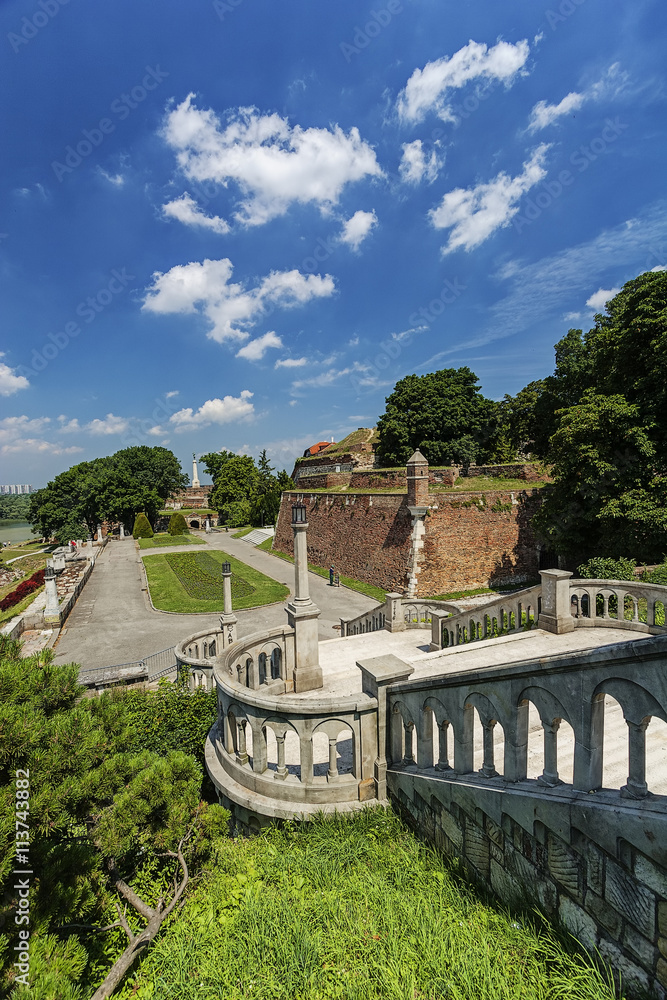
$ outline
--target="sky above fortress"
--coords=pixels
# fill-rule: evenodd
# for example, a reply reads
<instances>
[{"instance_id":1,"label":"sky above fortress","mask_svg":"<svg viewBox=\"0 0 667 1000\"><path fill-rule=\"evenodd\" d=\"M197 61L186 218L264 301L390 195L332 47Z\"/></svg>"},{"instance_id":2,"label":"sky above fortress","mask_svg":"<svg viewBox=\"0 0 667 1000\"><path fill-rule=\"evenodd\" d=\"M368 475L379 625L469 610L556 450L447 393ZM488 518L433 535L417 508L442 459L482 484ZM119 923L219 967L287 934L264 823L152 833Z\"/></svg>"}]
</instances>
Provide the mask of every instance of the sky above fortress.
<instances>
[{"instance_id":1,"label":"sky above fortress","mask_svg":"<svg viewBox=\"0 0 667 1000\"><path fill-rule=\"evenodd\" d=\"M636 274L667 265L666 114L667 7L662 0L543 0L379 0L372 4L357 0L208 0L85 4L78 0L5 0L0 6L1 157L0 162L0 482L42 484L72 464L135 444L167 445L190 471L191 454L224 448L255 455L265 446L275 465L289 467L308 444L375 423L395 382L406 375L466 365L478 374L483 394L498 399L553 371L553 345L571 327L589 328L609 297Z\"/></svg>"}]
</instances>

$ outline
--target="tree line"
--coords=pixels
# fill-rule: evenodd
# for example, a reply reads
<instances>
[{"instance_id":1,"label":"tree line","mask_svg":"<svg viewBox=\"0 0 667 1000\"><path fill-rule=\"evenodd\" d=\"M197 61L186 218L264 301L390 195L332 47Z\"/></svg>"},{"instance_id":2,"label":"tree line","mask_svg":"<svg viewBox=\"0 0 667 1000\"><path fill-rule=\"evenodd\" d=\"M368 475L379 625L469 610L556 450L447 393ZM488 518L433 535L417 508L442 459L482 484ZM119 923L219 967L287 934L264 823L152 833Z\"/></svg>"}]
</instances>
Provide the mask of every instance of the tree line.
<instances>
[{"instance_id":1,"label":"tree line","mask_svg":"<svg viewBox=\"0 0 667 1000\"><path fill-rule=\"evenodd\" d=\"M543 504L533 523L542 541L572 561L598 556L617 557L624 552L641 561L659 561L667 550L667 363L667 271L647 272L626 283L588 330L572 329L556 344L554 374L528 384L514 396L506 394L500 402L487 399L480 394L477 377L469 368L447 369L421 376L411 375L398 382L378 423L378 459L382 466L402 466L417 447L433 465L505 463L535 457L550 465L553 481L542 490Z\"/></svg>"}]
</instances>

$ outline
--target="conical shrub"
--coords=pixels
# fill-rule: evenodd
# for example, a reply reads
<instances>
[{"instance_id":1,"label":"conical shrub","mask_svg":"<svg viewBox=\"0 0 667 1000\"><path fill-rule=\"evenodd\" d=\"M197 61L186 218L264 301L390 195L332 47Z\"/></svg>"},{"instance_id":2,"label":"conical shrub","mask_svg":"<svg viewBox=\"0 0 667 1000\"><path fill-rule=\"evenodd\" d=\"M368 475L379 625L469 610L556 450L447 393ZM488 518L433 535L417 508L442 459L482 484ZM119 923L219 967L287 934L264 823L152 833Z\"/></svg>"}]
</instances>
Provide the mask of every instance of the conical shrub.
<instances>
[{"instance_id":1,"label":"conical shrub","mask_svg":"<svg viewBox=\"0 0 667 1000\"><path fill-rule=\"evenodd\" d=\"M152 538L154 533L149 521L144 512L138 514L135 520L133 531L133 538Z\"/></svg>"},{"instance_id":2,"label":"conical shrub","mask_svg":"<svg viewBox=\"0 0 667 1000\"><path fill-rule=\"evenodd\" d=\"M169 522L168 531L169 535L182 535L188 531L188 526L184 516L181 512L175 512L171 517Z\"/></svg>"}]
</instances>

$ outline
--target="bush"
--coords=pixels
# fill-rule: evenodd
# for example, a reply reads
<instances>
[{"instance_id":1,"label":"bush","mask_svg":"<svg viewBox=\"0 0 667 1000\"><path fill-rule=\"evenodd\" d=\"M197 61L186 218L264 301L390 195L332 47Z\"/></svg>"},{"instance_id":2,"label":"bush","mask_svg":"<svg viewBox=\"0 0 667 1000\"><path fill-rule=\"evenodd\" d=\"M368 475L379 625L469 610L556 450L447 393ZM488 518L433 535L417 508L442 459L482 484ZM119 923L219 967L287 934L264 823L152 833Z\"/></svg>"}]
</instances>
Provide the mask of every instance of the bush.
<instances>
[{"instance_id":1,"label":"bush","mask_svg":"<svg viewBox=\"0 0 667 1000\"><path fill-rule=\"evenodd\" d=\"M0 601L0 611L5 611L19 603L27 596L31 593L39 589L44 583L44 570L39 570L29 578L23 581L11 592Z\"/></svg>"},{"instance_id":2,"label":"bush","mask_svg":"<svg viewBox=\"0 0 667 1000\"><path fill-rule=\"evenodd\" d=\"M154 534L149 521L144 512L136 516L133 531L133 538L151 538Z\"/></svg>"},{"instance_id":3,"label":"bush","mask_svg":"<svg viewBox=\"0 0 667 1000\"><path fill-rule=\"evenodd\" d=\"M176 512L171 517L169 522L168 531L169 535L181 535L188 532L188 525L182 513Z\"/></svg>"},{"instance_id":4,"label":"bush","mask_svg":"<svg viewBox=\"0 0 667 1000\"><path fill-rule=\"evenodd\" d=\"M577 567L577 572L580 578L589 579L624 580L635 580L635 560L622 557L617 559L600 557L595 557Z\"/></svg>"}]
</instances>

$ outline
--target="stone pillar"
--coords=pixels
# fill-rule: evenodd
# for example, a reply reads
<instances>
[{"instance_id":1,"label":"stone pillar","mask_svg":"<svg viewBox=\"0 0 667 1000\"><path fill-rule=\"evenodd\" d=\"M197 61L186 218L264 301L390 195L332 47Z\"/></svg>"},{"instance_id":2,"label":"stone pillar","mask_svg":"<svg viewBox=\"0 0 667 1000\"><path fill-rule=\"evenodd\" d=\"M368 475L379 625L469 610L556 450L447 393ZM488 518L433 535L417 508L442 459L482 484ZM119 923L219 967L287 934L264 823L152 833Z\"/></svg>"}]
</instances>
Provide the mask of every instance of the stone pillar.
<instances>
[{"instance_id":1,"label":"stone pillar","mask_svg":"<svg viewBox=\"0 0 667 1000\"><path fill-rule=\"evenodd\" d=\"M125 538L125 532L123 523L121 521L119 529L119 536L121 540Z\"/></svg>"},{"instance_id":2,"label":"stone pillar","mask_svg":"<svg viewBox=\"0 0 667 1000\"><path fill-rule=\"evenodd\" d=\"M449 770L451 769L448 756L448 734L449 722L445 721L438 727L439 737L439 759L437 765L437 769L442 770Z\"/></svg>"},{"instance_id":3,"label":"stone pillar","mask_svg":"<svg viewBox=\"0 0 667 1000\"><path fill-rule=\"evenodd\" d=\"M237 637L237 618L233 613L232 604L231 581L231 565L228 561L222 564L223 590L223 613L220 617L220 626L222 633L222 649L226 648L236 641Z\"/></svg>"},{"instance_id":4,"label":"stone pillar","mask_svg":"<svg viewBox=\"0 0 667 1000\"><path fill-rule=\"evenodd\" d=\"M428 506L429 490L429 469L427 460L417 449L408 461L406 472L408 500L409 506Z\"/></svg>"},{"instance_id":5,"label":"stone pillar","mask_svg":"<svg viewBox=\"0 0 667 1000\"><path fill-rule=\"evenodd\" d=\"M388 686L394 682L407 679L414 671L413 667L393 654L356 662L362 673L362 688L364 693L377 700L377 754L374 764L375 796L380 802L387 799L386 785L388 729Z\"/></svg>"},{"instance_id":6,"label":"stone pillar","mask_svg":"<svg viewBox=\"0 0 667 1000\"><path fill-rule=\"evenodd\" d=\"M294 504L292 525L294 538L295 578L295 596L287 606L288 625L295 631L295 661L293 675L293 689L296 693L322 688L322 672L319 663L319 651L318 622L320 611L311 600L308 587L306 507L299 504Z\"/></svg>"},{"instance_id":7,"label":"stone pillar","mask_svg":"<svg viewBox=\"0 0 667 1000\"><path fill-rule=\"evenodd\" d=\"M544 766L543 773L538 778L538 783L542 784L548 787L554 787L561 783L559 777L557 763L557 734L560 724L560 720L556 719L549 723L542 723L544 732Z\"/></svg>"},{"instance_id":8,"label":"stone pillar","mask_svg":"<svg viewBox=\"0 0 667 1000\"><path fill-rule=\"evenodd\" d=\"M103 541L102 526L101 524L98 524L97 529L97 539L99 544L101 545Z\"/></svg>"},{"instance_id":9,"label":"stone pillar","mask_svg":"<svg viewBox=\"0 0 667 1000\"><path fill-rule=\"evenodd\" d=\"M193 452L192 483L192 488L200 488L200 482L198 477L196 456Z\"/></svg>"},{"instance_id":10,"label":"stone pillar","mask_svg":"<svg viewBox=\"0 0 667 1000\"><path fill-rule=\"evenodd\" d=\"M60 608L58 599L56 577L55 571L49 561L45 570L45 582L46 604L44 615L44 620L45 624L60 624Z\"/></svg>"},{"instance_id":11,"label":"stone pillar","mask_svg":"<svg viewBox=\"0 0 667 1000\"><path fill-rule=\"evenodd\" d=\"M238 756L238 762L242 765L246 765L249 759L248 757L246 743L245 722L237 722Z\"/></svg>"},{"instance_id":12,"label":"stone pillar","mask_svg":"<svg viewBox=\"0 0 667 1000\"><path fill-rule=\"evenodd\" d=\"M89 534L87 540L87 548L89 552L89 553L92 557L93 547L93 538L92 534Z\"/></svg>"},{"instance_id":13,"label":"stone pillar","mask_svg":"<svg viewBox=\"0 0 667 1000\"><path fill-rule=\"evenodd\" d=\"M648 793L648 788L645 778L645 735L648 724L648 718L638 724L626 719L629 731L629 775L626 785L621 788L621 796L636 799L644 798Z\"/></svg>"},{"instance_id":14,"label":"stone pillar","mask_svg":"<svg viewBox=\"0 0 667 1000\"><path fill-rule=\"evenodd\" d=\"M386 594L385 607L385 630L392 632L404 631L406 627L401 605L402 595L392 592Z\"/></svg>"},{"instance_id":15,"label":"stone pillar","mask_svg":"<svg viewBox=\"0 0 667 1000\"><path fill-rule=\"evenodd\" d=\"M412 518L411 546L410 548L406 597L413 598L417 596L418 576L424 543L425 529L425 518L428 508L424 506L409 506L408 510Z\"/></svg>"},{"instance_id":16,"label":"stone pillar","mask_svg":"<svg viewBox=\"0 0 667 1000\"><path fill-rule=\"evenodd\" d=\"M211 528L210 519L206 517L205 527L205 531L206 533L210 533L211 532Z\"/></svg>"},{"instance_id":17,"label":"stone pillar","mask_svg":"<svg viewBox=\"0 0 667 1000\"><path fill-rule=\"evenodd\" d=\"M486 777L494 777L498 775L494 761L494 738L493 733L496 722L492 721L483 725L483 765L479 772Z\"/></svg>"},{"instance_id":18,"label":"stone pillar","mask_svg":"<svg viewBox=\"0 0 667 1000\"><path fill-rule=\"evenodd\" d=\"M541 582L541 609L536 627L556 634L560 634L573 631L575 626L571 613L569 580L572 576L572 572L556 569L540 570Z\"/></svg>"},{"instance_id":19,"label":"stone pillar","mask_svg":"<svg viewBox=\"0 0 667 1000\"><path fill-rule=\"evenodd\" d=\"M327 780L330 781L338 779L337 752L337 737L333 737L329 736L329 766L327 774Z\"/></svg>"},{"instance_id":20,"label":"stone pillar","mask_svg":"<svg viewBox=\"0 0 667 1000\"><path fill-rule=\"evenodd\" d=\"M437 609L431 609L431 635L430 650L435 651L443 648L442 637L442 622L451 615L449 612Z\"/></svg>"},{"instance_id":21,"label":"stone pillar","mask_svg":"<svg viewBox=\"0 0 667 1000\"><path fill-rule=\"evenodd\" d=\"M283 781L287 776L288 773L285 761L285 733L281 735L276 734L277 752L277 769L275 777Z\"/></svg>"}]
</instances>

